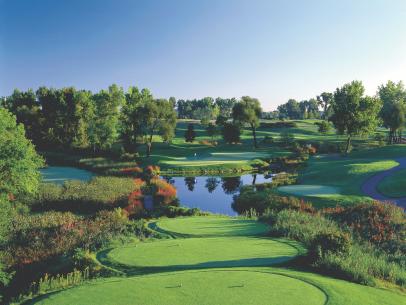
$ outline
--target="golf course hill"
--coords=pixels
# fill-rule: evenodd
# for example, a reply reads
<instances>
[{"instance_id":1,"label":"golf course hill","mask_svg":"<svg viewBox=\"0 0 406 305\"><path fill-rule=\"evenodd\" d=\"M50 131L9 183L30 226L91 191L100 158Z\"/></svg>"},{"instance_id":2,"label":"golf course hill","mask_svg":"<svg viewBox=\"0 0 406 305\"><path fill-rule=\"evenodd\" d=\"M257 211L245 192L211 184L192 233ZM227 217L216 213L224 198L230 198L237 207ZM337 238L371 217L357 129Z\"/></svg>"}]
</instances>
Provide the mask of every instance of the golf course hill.
<instances>
[{"instance_id":1,"label":"golf course hill","mask_svg":"<svg viewBox=\"0 0 406 305\"><path fill-rule=\"evenodd\" d=\"M382 305L405 304L405 295L389 290L369 287L307 272L295 270L291 261L307 251L300 243L285 239L267 237L269 227L257 221L240 218L209 216L196 216L194 217L166 218L149 223L150 229L161 235L162 239L150 239L143 242L136 242L98 252L97 259L107 267L117 270L123 276L93 280L72 288L52 292L31 300L24 304L84 304L116 305L123 304L161 305L201 304L208 305L226 304L257 305L265 304L292 305L320 305L324 304L335 305Z\"/></svg>"}]
</instances>

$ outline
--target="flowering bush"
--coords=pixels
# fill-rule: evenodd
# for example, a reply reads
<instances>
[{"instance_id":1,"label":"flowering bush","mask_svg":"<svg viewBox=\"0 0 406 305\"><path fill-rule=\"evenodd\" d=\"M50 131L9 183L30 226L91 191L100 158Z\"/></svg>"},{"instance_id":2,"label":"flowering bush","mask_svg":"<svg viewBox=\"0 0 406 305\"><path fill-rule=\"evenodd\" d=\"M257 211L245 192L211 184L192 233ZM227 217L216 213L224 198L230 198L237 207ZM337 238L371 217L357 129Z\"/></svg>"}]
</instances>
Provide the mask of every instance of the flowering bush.
<instances>
[{"instance_id":1,"label":"flowering bush","mask_svg":"<svg viewBox=\"0 0 406 305\"><path fill-rule=\"evenodd\" d=\"M134 167L124 168L120 170L120 172L126 175L132 175L136 176L141 174L143 171L143 169L137 166Z\"/></svg>"},{"instance_id":2,"label":"flowering bush","mask_svg":"<svg viewBox=\"0 0 406 305\"><path fill-rule=\"evenodd\" d=\"M346 207L339 207L326 209L322 212L327 216L341 223L349 226L354 232L358 236L363 239L368 240L376 244L380 244L396 240L401 241L406 241L406 218L403 209L390 203L377 202L369 203Z\"/></svg>"},{"instance_id":3,"label":"flowering bush","mask_svg":"<svg viewBox=\"0 0 406 305\"><path fill-rule=\"evenodd\" d=\"M163 179L155 178L150 181L152 192L153 190L154 202L157 204L162 204L166 205L170 204L176 199L177 191L175 187Z\"/></svg>"},{"instance_id":4,"label":"flowering bush","mask_svg":"<svg viewBox=\"0 0 406 305\"><path fill-rule=\"evenodd\" d=\"M146 167L144 171L144 178L146 181L150 181L150 180L159 176L160 174L160 170L159 166L150 165Z\"/></svg>"}]
</instances>

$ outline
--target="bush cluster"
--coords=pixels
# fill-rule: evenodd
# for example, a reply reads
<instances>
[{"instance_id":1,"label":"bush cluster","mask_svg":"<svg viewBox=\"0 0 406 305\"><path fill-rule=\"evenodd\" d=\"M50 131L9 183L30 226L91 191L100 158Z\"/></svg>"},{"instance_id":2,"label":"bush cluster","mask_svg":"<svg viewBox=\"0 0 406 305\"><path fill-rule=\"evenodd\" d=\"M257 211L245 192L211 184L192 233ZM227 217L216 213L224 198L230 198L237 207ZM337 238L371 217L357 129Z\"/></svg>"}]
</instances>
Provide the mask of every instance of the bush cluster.
<instances>
[{"instance_id":1,"label":"bush cluster","mask_svg":"<svg viewBox=\"0 0 406 305\"><path fill-rule=\"evenodd\" d=\"M40 211L52 210L59 211L67 211L79 213L89 213L107 209L111 210L118 207L123 207L127 204L128 195L133 191L134 187L133 181L129 178L111 177L96 177L89 182L75 181L67 181L61 186L53 184L42 184L37 195L31 204L33 211Z\"/></svg>"}]
</instances>

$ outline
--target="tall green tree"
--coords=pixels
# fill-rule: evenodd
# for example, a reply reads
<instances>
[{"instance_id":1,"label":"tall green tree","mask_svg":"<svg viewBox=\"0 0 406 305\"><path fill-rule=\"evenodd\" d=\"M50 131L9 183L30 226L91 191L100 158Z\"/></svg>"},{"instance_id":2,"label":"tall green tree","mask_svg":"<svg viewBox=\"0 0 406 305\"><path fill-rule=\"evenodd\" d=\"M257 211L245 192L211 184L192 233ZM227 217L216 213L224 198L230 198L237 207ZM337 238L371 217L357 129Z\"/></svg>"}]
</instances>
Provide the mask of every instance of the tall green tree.
<instances>
[{"instance_id":1,"label":"tall green tree","mask_svg":"<svg viewBox=\"0 0 406 305\"><path fill-rule=\"evenodd\" d=\"M143 139L147 147L146 153L148 158L150 155L152 150L153 136L156 135L167 135L170 131L175 129L176 125L176 113L172 103L165 99L158 99L156 100L149 100L142 104L138 109L138 118L140 122L140 127L138 133Z\"/></svg>"},{"instance_id":2,"label":"tall green tree","mask_svg":"<svg viewBox=\"0 0 406 305\"><path fill-rule=\"evenodd\" d=\"M329 112L333 99L333 94L328 92L324 92L317 96L317 101L320 107L321 106L323 110L323 119L326 120L327 120L329 116Z\"/></svg>"},{"instance_id":3,"label":"tall green tree","mask_svg":"<svg viewBox=\"0 0 406 305\"><path fill-rule=\"evenodd\" d=\"M121 136L125 150L129 152L133 152L136 151L137 145L138 130L141 128L140 124L141 122L138 117L139 113L139 108L145 103L153 100L153 97L151 93L148 89L144 89L140 90L136 87L130 87L125 95L125 103L121 110ZM170 137L170 132L167 136Z\"/></svg>"},{"instance_id":4,"label":"tall green tree","mask_svg":"<svg viewBox=\"0 0 406 305\"><path fill-rule=\"evenodd\" d=\"M334 101L332 105L333 114L330 119L333 123L338 133L347 135L346 153L350 151L352 137L356 135L365 135L374 132L380 121L378 115L382 106L380 99L374 97L364 96L364 87L361 81L354 81L346 84L341 88L337 88L334 94Z\"/></svg>"},{"instance_id":5,"label":"tall green tree","mask_svg":"<svg viewBox=\"0 0 406 305\"><path fill-rule=\"evenodd\" d=\"M17 196L36 193L40 180L39 168L43 165L43 161L37 154L32 143L25 136L24 126L21 124L17 124L15 116L14 116L4 108L0 108L0 194L3 198L7 196L10 198Z\"/></svg>"},{"instance_id":6,"label":"tall green tree","mask_svg":"<svg viewBox=\"0 0 406 305\"><path fill-rule=\"evenodd\" d=\"M119 109L124 103L125 99L123 89L114 84L106 90L102 90L93 96L94 108L94 118L89 127L89 138L94 150L105 150L110 148L118 138L119 132L118 123L120 114Z\"/></svg>"},{"instance_id":7,"label":"tall green tree","mask_svg":"<svg viewBox=\"0 0 406 305\"><path fill-rule=\"evenodd\" d=\"M247 96L243 96L239 102L235 104L232 111L232 115L235 122L241 124L241 125L245 124L249 124L252 131L254 147L257 148L256 128L259 126L259 122L262 113L262 109L260 103L258 99Z\"/></svg>"},{"instance_id":8,"label":"tall green tree","mask_svg":"<svg viewBox=\"0 0 406 305\"><path fill-rule=\"evenodd\" d=\"M379 86L378 91L379 96L383 104L383 106L380 113L384 126L389 129L389 141L391 144L395 142L399 142L401 138L401 132L405 124L406 93L406 91L402 82L394 83L393 81L389 81L384 85Z\"/></svg>"}]
</instances>

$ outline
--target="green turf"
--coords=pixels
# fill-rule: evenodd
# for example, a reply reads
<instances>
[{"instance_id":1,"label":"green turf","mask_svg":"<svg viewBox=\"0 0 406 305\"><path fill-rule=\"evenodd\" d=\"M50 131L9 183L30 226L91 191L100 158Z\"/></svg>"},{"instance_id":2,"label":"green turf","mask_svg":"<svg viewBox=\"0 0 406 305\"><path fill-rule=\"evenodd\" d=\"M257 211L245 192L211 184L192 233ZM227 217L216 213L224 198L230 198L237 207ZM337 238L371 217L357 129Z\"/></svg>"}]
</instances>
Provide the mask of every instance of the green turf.
<instances>
[{"instance_id":1,"label":"green turf","mask_svg":"<svg viewBox=\"0 0 406 305\"><path fill-rule=\"evenodd\" d=\"M380 193L388 197L396 198L405 197L406 197L406 169L400 169L392 174L391 176L385 178L379 183L377 188Z\"/></svg>"},{"instance_id":2,"label":"green turf","mask_svg":"<svg viewBox=\"0 0 406 305\"><path fill-rule=\"evenodd\" d=\"M266 224L260 223L254 220L247 220L239 218L221 217L212 216L212 217L197 216L197 217L172 218L162 219L157 222L155 226L164 231L183 235L200 236L243 236L262 235L268 232L269 228Z\"/></svg>"},{"instance_id":3,"label":"green turf","mask_svg":"<svg viewBox=\"0 0 406 305\"><path fill-rule=\"evenodd\" d=\"M176 269L191 269L221 267L267 266L288 261L300 253L305 251L300 244L289 240L252 237L224 237L196 238L179 239L139 243L133 246L129 246L116 248L108 252L104 261L108 261L113 262L113 267L119 265L128 267L123 270L132 273L130 272L160 271Z\"/></svg>"},{"instance_id":4,"label":"green turf","mask_svg":"<svg viewBox=\"0 0 406 305\"><path fill-rule=\"evenodd\" d=\"M335 187L319 185L289 185L287 186L282 186L278 188L278 191L283 194L301 196L318 197L322 198L323 197L330 197L328 196L339 194L339 189Z\"/></svg>"},{"instance_id":5,"label":"green turf","mask_svg":"<svg viewBox=\"0 0 406 305\"><path fill-rule=\"evenodd\" d=\"M320 304L337 305L396 305L405 304L405 295L397 292L369 287L329 278L314 274L283 269L265 268L254 268L215 269L186 271L163 273L126 278L115 278L93 282L42 297L28 304L55 304L62 305L66 304L85 305L114 305L127 304L144 305L179 304L226 305L230 304L253 305L270 304L285 305L316 305Z\"/></svg>"},{"instance_id":6,"label":"green turf","mask_svg":"<svg viewBox=\"0 0 406 305\"><path fill-rule=\"evenodd\" d=\"M110 260L112 265L116 264L145 272L136 276L95 280L72 288L44 295L26 304L118 305L123 304L146 305L177 304L227 305L242 304L315 305L321 304L336 305L380 305L403 304L406 296L400 292L368 287L318 275L285 268L265 267L257 267L257 265L270 265L289 259L304 250L297 243L252 235L261 234L267 229L263 224L248 220L220 217L191 217L187 218L165 219L158 222L158 229L165 229L170 234L220 235L221 237L187 238L170 239L134 244L114 249L107 253L102 262ZM195 270L189 268L205 268Z\"/></svg>"},{"instance_id":7,"label":"green turf","mask_svg":"<svg viewBox=\"0 0 406 305\"><path fill-rule=\"evenodd\" d=\"M406 156L406 145L392 145L379 148L353 152L347 156L333 155L335 156L317 156L310 159L305 169L299 175L299 183L302 185L318 185L336 188L339 192L339 194L324 195L320 200L316 200L310 199L318 206L335 206L337 203L342 204L350 204L362 201L370 200L370 198L363 195L361 188L363 182L371 176L381 171L389 169L398 165L395 159Z\"/></svg>"}]
</instances>

